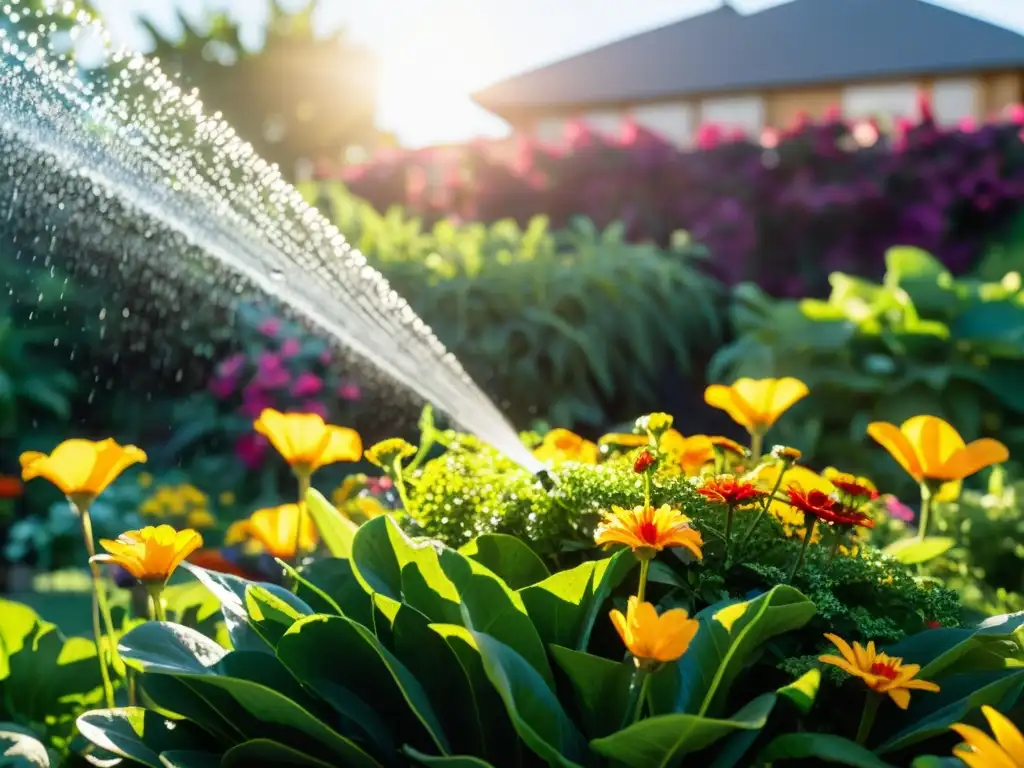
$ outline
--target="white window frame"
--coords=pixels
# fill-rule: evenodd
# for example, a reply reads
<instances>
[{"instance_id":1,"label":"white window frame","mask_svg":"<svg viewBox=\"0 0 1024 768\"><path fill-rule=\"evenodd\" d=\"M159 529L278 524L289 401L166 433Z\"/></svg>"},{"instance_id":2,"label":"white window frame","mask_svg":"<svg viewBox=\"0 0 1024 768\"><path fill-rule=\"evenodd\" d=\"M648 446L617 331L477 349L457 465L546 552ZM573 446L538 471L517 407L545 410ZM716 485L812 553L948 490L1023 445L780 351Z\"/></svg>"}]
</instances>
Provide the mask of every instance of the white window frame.
<instances>
[{"instance_id":1,"label":"white window frame","mask_svg":"<svg viewBox=\"0 0 1024 768\"><path fill-rule=\"evenodd\" d=\"M917 117L919 85L911 80L901 82L879 83L849 86L842 90L842 110L844 117L849 119L880 118L887 120L898 118L912 118Z\"/></svg>"},{"instance_id":2,"label":"white window frame","mask_svg":"<svg viewBox=\"0 0 1024 768\"><path fill-rule=\"evenodd\" d=\"M933 83L931 103L936 122L941 125L957 125L966 118L976 119L980 116L982 91L980 82L974 78L946 78L937 80Z\"/></svg>"},{"instance_id":3,"label":"white window frame","mask_svg":"<svg viewBox=\"0 0 1024 768\"><path fill-rule=\"evenodd\" d=\"M591 130L605 137L614 138L619 136L625 116L620 110L595 110L582 115L582 122Z\"/></svg>"},{"instance_id":4,"label":"white window frame","mask_svg":"<svg viewBox=\"0 0 1024 768\"><path fill-rule=\"evenodd\" d=\"M700 103L700 123L705 124L712 124L728 129L741 129L752 136L760 136L765 124L765 103L763 97L750 95L707 98Z\"/></svg>"},{"instance_id":5,"label":"white window frame","mask_svg":"<svg viewBox=\"0 0 1024 768\"><path fill-rule=\"evenodd\" d=\"M692 143L695 127L695 108L686 102L662 102L638 105L632 108L631 117L640 126L677 146L688 146Z\"/></svg>"}]
</instances>

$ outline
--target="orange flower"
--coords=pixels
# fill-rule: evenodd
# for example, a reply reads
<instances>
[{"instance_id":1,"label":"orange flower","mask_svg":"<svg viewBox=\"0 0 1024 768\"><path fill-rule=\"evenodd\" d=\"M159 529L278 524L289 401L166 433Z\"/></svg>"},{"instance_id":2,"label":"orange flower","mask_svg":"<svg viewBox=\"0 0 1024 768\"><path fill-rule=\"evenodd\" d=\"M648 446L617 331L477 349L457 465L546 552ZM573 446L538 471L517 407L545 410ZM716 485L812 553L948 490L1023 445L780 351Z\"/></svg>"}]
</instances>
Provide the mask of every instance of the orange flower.
<instances>
[{"instance_id":1,"label":"orange flower","mask_svg":"<svg viewBox=\"0 0 1024 768\"><path fill-rule=\"evenodd\" d=\"M713 407L723 410L735 421L753 434L763 434L774 425L783 412L809 393L807 386L796 378L787 377L779 379L772 378L756 380L742 377L730 385L710 385L705 391L705 402Z\"/></svg>"},{"instance_id":2,"label":"orange flower","mask_svg":"<svg viewBox=\"0 0 1024 768\"><path fill-rule=\"evenodd\" d=\"M541 445L534 450L535 457L545 462L551 461L555 462L572 461L587 464L595 464L598 460L598 446L569 430L562 428L556 428L546 434Z\"/></svg>"},{"instance_id":3,"label":"orange flower","mask_svg":"<svg viewBox=\"0 0 1024 768\"><path fill-rule=\"evenodd\" d=\"M729 438L722 436L710 436L709 439L716 450L724 454L732 454L741 459L747 455L747 449L737 442Z\"/></svg>"},{"instance_id":4,"label":"orange flower","mask_svg":"<svg viewBox=\"0 0 1024 768\"><path fill-rule=\"evenodd\" d=\"M630 547L640 558L652 558L654 553L668 547L685 547L698 559L702 559L703 541L700 532L689 526L689 518L666 504L658 509L639 506L629 510L613 506L611 514L607 514L595 531L595 540L598 545L620 543Z\"/></svg>"},{"instance_id":5,"label":"orange flower","mask_svg":"<svg viewBox=\"0 0 1024 768\"><path fill-rule=\"evenodd\" d=\"M134 464L147 461L146 453L133 445L121 446L111 438L98 442L81 439L72 439L62 442L50 455L32 451L23 453L20 458L23 479L27 481L37 477L42 477L50 481L63 493L80 506L86 506L106 489L125 469Z\"/></svg>"},{"instance_id":6,"label":"orange flower","mask_svg":"<svg viewBox=\"0 0 1024 768\"><path fill-rule=\"evenodd\" d=\"M796 484L790 484L787 490L791 506L801 511L806 516L810 516L824 522L840 525L851 525L873 528L875 523L865 514L844 505L835 497L817 489L806 491Z\"/></svg>"},{"instance_id":7,"label":"orange flower","mask_svg":"<svg viewBox=\"0 0 1024 768\"><path fill-rule=\"evenodd\" d=\"M715 459L715 447L708 435L694 435L683 439L678 446L679 462L685 474L691 476L698 475L703 467Z\"/></svg>"},{"instance_id":8,"label":"orange flower","mask_svg":"<svg viewBox=\"0 0 1024 768\"><path fill-rule=\"evenodd\" d=\"M609 433L600 437L598 441L598 446L609 446L620 449L626 449L640 447L649 445L650 439L648 435L644 434L622 433Z\"/></svg>"},{"instance_id":9,"label":"orange flower","mask_svg":"<svg viewBox=\"0 0 1024 768\"><path fill-rule=\"evenodd\" d=\"M731 507L736 507L752 503L763 498L766 494L758 489L754 484L741 481L732 475L720 475L712 477L705 478L701 486L697 488L697 492L713 503L725 504Z\"/></svg>"},{"instance_id":10,"label":"orange flower","mask_svg":"<svg viewBox=\"0 0 1024 768\"><path fill-rule=\"evenodd\" d=\"M255 430L268 438L274 447L291 467L298 473L311 473L325 465L342 461L359 461L362 457L362 442L358 433L352 429L326 424L320 415L305 413L281 413L272 409L265 409L254 424Z\"/></svg>"},{"instance_id":11,"label":"orange flower","mask_svg":"<svg viewBox=\"0 0 1024 768\"><path fill-rule=\"evenodd\" d=\"M941 483L961 480L988 466L1008 461L1009 453L1005 445L995 439L985 438L966 444L955 428L944 420L931 415L921 415L910 418L899 427L886 422L873 422L868 427L867 433L884 447L912 478L919 482L934 481Z\"/></svg>"},{"instance_id":12,"label":"orange flower","mask_svg":"<svg viewBox=\"0 0 1024 768\"><path fill-rule=\"evenodd\" d=\"M1016 768L1024 765L1024 737L1015 725L1005 716L989 705L982 705L981 710L988 723L993 735L989 736L979 728L961 723L952 725L951 729L963 738L965 743L958 745L954 750L954 755L970 768Z\"/></svg>"},{"instance_id":13,"label":"orange flower","mask_svg":"<svg viewBox=\"0 0 1024 768\"><path fill-rule=\"evenodd\" d=\"M179 532L169 525L161 525L156 527L148 526L140 530L124 532L116 541L100 539L99 543L110 554L98 554L91 559L96 562L119 565L141 582L164 584L180 563L202 545L202 538L198 532L188 529Z\"/></svg>"},{"instance_id":14,"label":"orange flower","mask_svg":"<svg viewBox=\"0 0 1024 768\"><path fill-rule=\"evenodd\" d=\"M699 621L690 618L685 610L678 608L669 610L660 616L650 602L639 602L635 595L628 599L626 615L616 609L610 612L611 621L634 660L637 667L651 666L655 664L675 662L685 653L699 628Z\"/></svg>"},{"instance_id":15,"label":"orange flower","mask_svg":"<svg viewBox=\"0 0 1024 768\"><path fill-rule=\"evenodd\" d=\"M287 560L295 557L295 538L300 516L299 504L286 504L278 507L259 510L251 515L244 532L258 540L270 555ZM310 515L301 515L303 527L299 544L300 550L304 552L313 548L318 542L317 529Z\"/></svg>"},{"instance_id":16,"label":"orange flower","mask_svg":"<svg viewBox=\"0 0 1024 768\"><path fill-rule=\"evenodd\" d=\"M819 657L819 661L835 666L853 676L861 678L872 691L882 694L887 694L900 709L907 709L910 699L910 690L919 690L931 692L939 692L939 686L932 682L914 679L921 668L916 664L903 664L902 658L888 656L883 652L876 652L874 642L869 642L866 648L855 642L852 647L843 639L833 634L825 634L826 638L832 642L841 653L841 657L826 654Z\"/></svg>"},{"instance_id":17,"label":"orange flower","mask_svg":"<svg viewBox=\"0 0 1024 768\"><path fill-rule=\"evenodd\" d=\"M21 482L17 477L0 475L0 499L14 499L20 497L23 491L23 487Z\"/></svg>"}]
</instances>

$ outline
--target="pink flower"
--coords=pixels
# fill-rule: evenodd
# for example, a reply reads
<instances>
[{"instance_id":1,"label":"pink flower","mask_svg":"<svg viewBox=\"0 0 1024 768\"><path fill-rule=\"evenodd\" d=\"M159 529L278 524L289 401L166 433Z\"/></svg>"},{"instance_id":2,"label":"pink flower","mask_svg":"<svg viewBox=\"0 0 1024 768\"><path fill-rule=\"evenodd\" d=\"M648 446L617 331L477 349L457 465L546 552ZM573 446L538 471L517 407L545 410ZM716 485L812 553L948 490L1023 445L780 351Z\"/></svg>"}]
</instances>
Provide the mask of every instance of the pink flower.
<instances>
[{"instance_id":1,"label":"pink flower","mask_svg":"<svg viewBox=\"0 0 1024 768\"><path fill-rule=\"evenodd\" d=\"M330 350L323 350L318 357L319 362L324 365L329 365L332 361L332 356Z\"/></svg>"},{"instance_id":2,"label":"pink flower","mask_svg":"<svg viewBox=\"0 0 1024 768\"><path fill-rule=\"evenodd\" d=\"M263 352L258 359L258 367L260 371L270 371L280 369L283 364L280 356L271 352Z\"/></svg>"},{"instance_id":3,"label":"pink flower","mask_svg":"<svg viewBox=\"0 0 1024 768\"><path fill-rule=\"evenodd\" d=\"M909 507L901 502L894 496L885 496L886 508L890 516L904 522L912 522L915 517L914 511Z\"/></svg>"},{"instance_id":4,"label":"pink flower","mask_svg":"<svg viewBox=\"0 0 1024 768\"><path fill-rule=\"evenodd\" d=\"M291 391L294 396L299 397L307 397L319 394L323 389L323 381L315 374L308 372L304 372L297 378L292 387Z\"/></svg>"},{"instance_id":5,"label":"pink flower","mask_svg":"<svg viewBox=\"0 0 1024 768\"><path fill-rule=\"evenodd\" d=\"M282 344L280 350L281 355L285 358L292 358L299 354L301 350L301 344L298 339L288 338Z\"/></svg>"},{"instance_id":6,"label":"pink flower","mask_svg":"<svg viewBox=\"0 0 1024 768\"><path fill-rule=\"evenodd\" d=\"M217 399L224 400L231 396L234 392L237 386L237 379L233 377L219 376L214 376L209 383L209 388L211 392Z\"/></svg>"},{"instance_id":7,"label":"pink flower","mask_svg":"<svg viewBox=\"0 0 1024 768\"><path fill-rule=\"evenodd\" d=\"M242 370L246 364L247 358L244 353L237 353L225 359L219 363L216 369L218 376L228 378L237 376Z\"/></svg>"},{"instance_id":8,"label":"pink flower","mask_svg":"<svg viewBox=\"0 0 1024 768\"><path fill-rule=\"evenodd\" d=\"M275 404L274 400L269 393L262 389L258 382L254 381L245 387L242 394L243 400L240 411L244 416L252 418L258 418L261 413L267 408L272 408Z\"/></svg>"},{"instance_id":9,"label":"pink flower","mask_svg":"<svg viewBox=\"0 0 1024 768\"><path fill-rule=\"evenodd\" d=\"M328 419L328 408L324 403L317 401L308 401L300 405L296 409L298 412L315 414L326 420Z\"/></svg>"},{"instance_id":10,"label":"pink flower","mask_svg":"<svg viewBox=\"0 0 1024 768\"><path fill-rule=\"evenodd\" d=\"M250 470L258 470L263 464L270 443L265 436L254 433L249 433L240 437L235 446L235 453L239 460Z\"/></svg>"},{"instance_id":11,"label":"pink flower","mask_svg":"<svg viewBox=\"0 0 1024 768\"><path fill-rule=\"evenodd\" d=\"M280 329L281 323L277 318L268 318L259 323L258 330L263 334L270 337L276 336Z\"/></svg>"},{"instance_id":12,"label":"pink flower","mask_svg":"<svg viewBox=\"0 0 1024 768\"><path fill-rule=\"evenodd\" d=\"M355 401L361 399L361 391L358 385L353 383L348 383L340 386L337 391L337 395L343 400L350 401Z\"/></svg>"},{"instance_id":13,"label":"pink flower","mask_svg":"<svg viewBox=\"0 0 1024 768\"><path fill-rule=\"evenodd\" d=\"M267 389L279 389L288 385L291 380L291 374L283 365L281 357L273 353L265 352L260 357L258 363L258 371L254 381L258 386Z\"/></svg>"}]
</instances>

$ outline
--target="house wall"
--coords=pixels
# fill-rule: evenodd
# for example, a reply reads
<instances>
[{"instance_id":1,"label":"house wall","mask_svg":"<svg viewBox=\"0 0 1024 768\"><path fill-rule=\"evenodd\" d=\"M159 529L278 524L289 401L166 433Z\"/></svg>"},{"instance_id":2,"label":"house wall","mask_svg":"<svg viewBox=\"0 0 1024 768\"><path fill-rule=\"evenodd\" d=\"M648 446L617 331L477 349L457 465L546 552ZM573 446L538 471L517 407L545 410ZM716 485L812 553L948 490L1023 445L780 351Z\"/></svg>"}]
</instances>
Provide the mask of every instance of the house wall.
<instances>
[{"instance_id":1,"label":"house wall","mask_svg":"<svg viewBox=\"0 0 1024 768\"><path fill-rule=\"evenodd\" d=\"M590 109L559 113L512 122L517 131L551 143L561 143L567 122L580 119L602 133L614 133L623 120L630 118L683 146L690 145L701 122L732 123L750 134L767 127L780 128L790 127L802 112L818 119L836 107L849 118L866 117L895 118L916 116L919 93L931 94L937 120L953 125L966 117L981 120L1004 111L1008 106L1024 102L1024 71L988 73L955 73L937 77L852 82L811 88L799 88L762 93L718 95L710 94L706 97L620 105L596 105Z\"/></svg>"}]
</instances>

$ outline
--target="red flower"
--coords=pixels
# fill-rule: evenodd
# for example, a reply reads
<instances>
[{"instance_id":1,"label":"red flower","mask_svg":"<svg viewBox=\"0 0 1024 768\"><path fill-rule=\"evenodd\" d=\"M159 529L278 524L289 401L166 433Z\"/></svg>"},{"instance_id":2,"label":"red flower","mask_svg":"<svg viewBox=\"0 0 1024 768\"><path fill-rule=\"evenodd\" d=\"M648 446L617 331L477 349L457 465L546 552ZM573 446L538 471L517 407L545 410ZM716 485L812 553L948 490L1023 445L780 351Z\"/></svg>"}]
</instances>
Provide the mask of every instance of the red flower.
<instances>
[{"instance_id":1,"label":"red flower","mask_svg":"<svg viewBox=\"0 0 1024 768\"><path fill-rule=\"evenodd\" d=\"M0 475L0 499L12 499L20 497L23 491L23 487L22 483L17 477L11 476Z\"/></svg>"},{"instance_id":2,"label":"red flower","mask_svg":"<svg viewBox=\"0 0 1024 768\"><path fill-rule=\"evenodd\" d=\"M929 629L937 629L942 627L941 623L935 620L925 620L925 626Z\"/></svg>"},{"instance_id":3,"label":"red flower","mask_svg":"<svg viewBox=\"0 0 1024 768\"><path fill-rule=\"evenodd\" d=\"M643 474L653 466L656 462L656 458L646 448L638 454L634 464L634 471L638 474Z\"/></svg>"},{"instance_id":4,"label":"red flower","mask_svg":"<svg viewBox=\"0 0 1024 768\"><path fill-rule=\"evenodd\" d=\"M797 485L790 485L787 489L790 505L804 513L824 522L840 525L855 525L870 528L874 528L874 521L864 513L846 507L840 500L820 490L814 489L809 491L805 491Z\"/></svg>"},{"instance_id":5,"label":"red flower","mask_svg":"<svg viewBox=\"0 0 1024 768\"><path fill-rule=\"evenodd\" d=\"M746 503L750 503L763 498L766 494L756 488L752 483L742 482L732 475L722 475L709 478L696 490L710 502L725 504L735 508Z\"/></svg>"}]
</instances>

